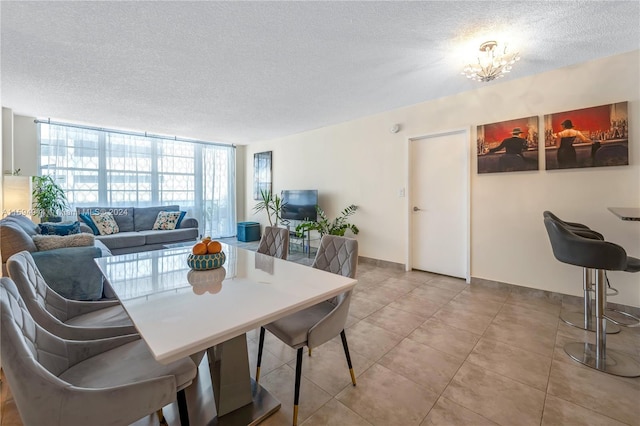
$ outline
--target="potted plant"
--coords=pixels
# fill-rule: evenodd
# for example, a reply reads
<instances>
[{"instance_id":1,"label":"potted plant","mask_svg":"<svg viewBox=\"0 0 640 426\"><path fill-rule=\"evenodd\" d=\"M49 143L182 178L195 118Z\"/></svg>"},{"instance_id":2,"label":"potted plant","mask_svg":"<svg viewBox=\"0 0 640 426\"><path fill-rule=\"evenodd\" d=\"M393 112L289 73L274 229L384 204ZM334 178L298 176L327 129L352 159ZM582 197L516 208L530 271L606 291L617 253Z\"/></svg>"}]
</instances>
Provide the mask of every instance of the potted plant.
<instances>
[{"instance_id":1,"label":"potted plant","mask_svg":"<svg viewBox=\"0 0 640 426\"><path fill-rule=\"evenodd\" d=\"M340 216L336 217L333 221L330 221L324 211L318 206L315 207L318 214L318 220L314 222L312 221L307 221L300 224L296 227L296 231L299 235L306 231L316 230L320 233L321 237L324 235L331 235L344 236L347 230L351 230L352 234L358 234L359 230L356 225L347 222L347 219L355 213L358 207L355 205L350 205L341 212Z\"/></svg>"},{"instance_id":2,"label":"potted plant","mask_svg":"<svg viewBox=\"0 0 640 426\"><path fill-rule=\"evenodd\" d=\"M258 213L264 210L267 214L268 221L270 226L274 226L274 221L276 226L278 226L278 222L282 220L281 215L281 209L284 205L278 194L274 195L268 190L260 190L260 194L262 199L254 208L254 212Z\"/></svg>"},{"instance_id":3,"label":"potted plant","mask_svg":"<svg viewBox=\"0 0 640 426\"><path fill-rule=\"evenodd\" d=\"M42 176L32 176L33 187L32 194L34 207L38 216L42 222L61 222L60 213L68 208L68 202L64 191L55 181L52 175L46 175Z\"/></svg>"}]
</instances>

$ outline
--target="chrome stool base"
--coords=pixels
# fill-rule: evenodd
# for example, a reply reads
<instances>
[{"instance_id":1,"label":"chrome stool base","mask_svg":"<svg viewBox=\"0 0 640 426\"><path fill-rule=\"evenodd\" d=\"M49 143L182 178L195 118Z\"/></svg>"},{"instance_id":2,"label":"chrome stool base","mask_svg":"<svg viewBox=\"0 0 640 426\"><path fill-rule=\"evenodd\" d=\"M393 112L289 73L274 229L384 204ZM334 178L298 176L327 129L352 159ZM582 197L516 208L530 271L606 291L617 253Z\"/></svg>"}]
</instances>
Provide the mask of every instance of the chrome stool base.
<instances>
[{"instance_id":1,"label":"chrome stool base","mask_svg":"<svg viewBox=\"0 0 640 426\"><path fill-rule=\"evenodd\" d=\"M594 316L591 317L591 321L588 321L587 327L585 327L585 318L583 312L574 312L562 311L560 315L560 319L569 325L581 329L596 332L596 317ZM608 334L615 334L620 332L620 327L610 322L607 323L606 332Z\"/></svg>"},{"instance_id":2,"label":"chrome stool base","mask_svg":"<svg viewBox=\"0 0 640 426\"><path fill-rule=\"evenodd\" d=\"M580 342L573 342L565 345L564 350L570 357L584 365L597 370L610 374L625 377L640 377L640 363L631 356L619 351L606 348L606 357L603 359L598 359L596 355L597 346L593 344Z\"/></svg>"}]
</instances>

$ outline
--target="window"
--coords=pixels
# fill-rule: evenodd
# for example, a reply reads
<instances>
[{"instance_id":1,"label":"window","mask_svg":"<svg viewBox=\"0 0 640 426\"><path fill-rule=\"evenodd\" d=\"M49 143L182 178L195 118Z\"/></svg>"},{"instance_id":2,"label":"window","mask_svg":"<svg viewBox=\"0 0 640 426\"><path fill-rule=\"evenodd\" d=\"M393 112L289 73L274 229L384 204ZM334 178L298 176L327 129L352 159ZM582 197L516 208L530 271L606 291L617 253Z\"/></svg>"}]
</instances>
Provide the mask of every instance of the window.
<instances>
[{"instance_id":1,"label":"window","mask_svg":"<svg viewBox=\"0 0 640 426\"><path fill-rule=\"evenodd\" d=\"M63 188L72 207L95 206L124 207L136 207L177 204L190 216L198 219L201 233L216 238L236 235L235 189L235 147L195 141L188 141L55 123L38 122L38 136L40 147L40 173L54 175L57 181Z\"/></svg>"}]
</instances>

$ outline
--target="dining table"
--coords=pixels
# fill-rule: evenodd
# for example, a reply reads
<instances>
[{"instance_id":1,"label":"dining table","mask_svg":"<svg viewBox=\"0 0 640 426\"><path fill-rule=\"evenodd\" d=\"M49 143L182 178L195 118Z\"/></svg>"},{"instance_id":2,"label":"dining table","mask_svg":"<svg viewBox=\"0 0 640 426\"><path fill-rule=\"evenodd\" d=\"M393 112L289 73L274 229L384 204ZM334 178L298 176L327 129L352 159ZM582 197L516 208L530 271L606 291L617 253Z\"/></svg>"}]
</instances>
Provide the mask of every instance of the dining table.
<instances>
[{"instance_id":1,"label":"dining table","mask_svg":"<svg viewBox=\"0 0 640 426\"><path fill-rule=\"evenodd\" d=\"M187 262L191 246L97 258L96 262L141 336L158 362L167 363L206 351L217 415L207 424L253 425L261 422L280 408L280 402L250 376L246 333L278 319L336 296L354 288L357 280L226 244L221 245L226 258L225 263L219 268L204 271L190 269Z\"/></svg>"}]
</instances>

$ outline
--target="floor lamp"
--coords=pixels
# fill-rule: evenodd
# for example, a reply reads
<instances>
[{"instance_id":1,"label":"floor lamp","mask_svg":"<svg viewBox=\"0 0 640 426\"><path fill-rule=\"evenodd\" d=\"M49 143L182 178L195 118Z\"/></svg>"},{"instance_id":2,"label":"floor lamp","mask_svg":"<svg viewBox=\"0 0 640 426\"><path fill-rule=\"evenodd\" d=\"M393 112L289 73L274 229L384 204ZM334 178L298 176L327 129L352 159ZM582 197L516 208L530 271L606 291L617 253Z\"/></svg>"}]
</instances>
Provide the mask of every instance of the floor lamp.
<instances>
[{"instance_id":1,"label":"floor lamp","mask_svg":"<svg viewBox=\"0 0 640 426\"><path fill-rule=\"evenodd\" d=\"M5 175L3 178L2 217L14 214L21 214L30 218L32 215L32 193L31 176L25 176Z\"/></svg>"}]
</instances>

